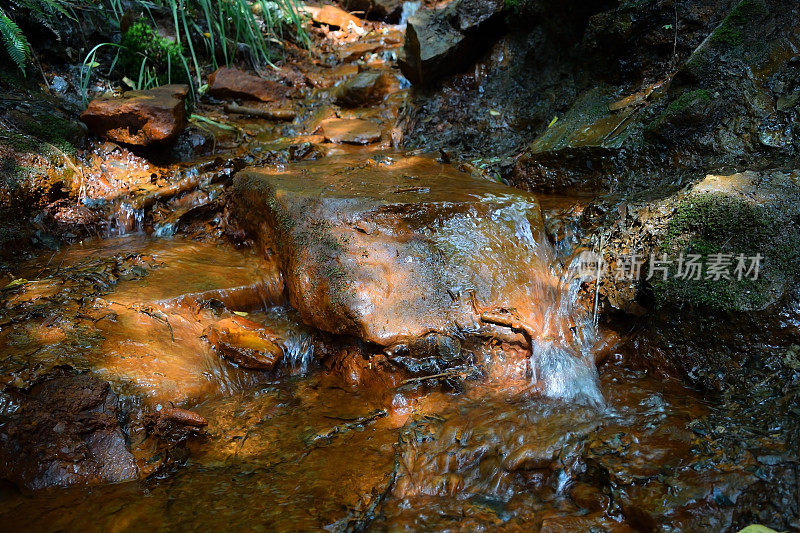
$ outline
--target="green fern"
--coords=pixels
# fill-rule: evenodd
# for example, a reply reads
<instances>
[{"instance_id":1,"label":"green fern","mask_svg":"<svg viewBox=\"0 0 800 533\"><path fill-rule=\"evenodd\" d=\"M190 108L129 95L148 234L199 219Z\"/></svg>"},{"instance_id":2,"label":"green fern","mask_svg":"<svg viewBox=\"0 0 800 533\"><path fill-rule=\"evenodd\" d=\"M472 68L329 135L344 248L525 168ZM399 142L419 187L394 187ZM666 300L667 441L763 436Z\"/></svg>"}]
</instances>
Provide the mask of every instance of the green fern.
<instances>
[{"instance_id":1,"label":"green fern","mask_svg":"<svg viewBox=\"0 0 800 533\"><path fill-rule=\"evenodd\" d=\"M27 39L15 22L0 8L0 38L4 45L8 55L24 74L26 66L30 56L30 45Z\"/></svg>"}]
</instances>

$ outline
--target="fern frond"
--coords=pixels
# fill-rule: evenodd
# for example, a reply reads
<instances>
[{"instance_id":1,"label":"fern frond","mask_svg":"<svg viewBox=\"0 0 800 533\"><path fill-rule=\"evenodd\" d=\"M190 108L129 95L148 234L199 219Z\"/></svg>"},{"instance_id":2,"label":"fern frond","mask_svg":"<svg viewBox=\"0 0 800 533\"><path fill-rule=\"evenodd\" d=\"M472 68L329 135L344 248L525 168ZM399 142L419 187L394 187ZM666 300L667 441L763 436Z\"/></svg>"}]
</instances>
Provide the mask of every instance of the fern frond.
<instances>
[{"instance_id":1,"label":"fern frond","mask_svg":"<svg viewBox=\"0 0 800 533\"><path fill-rule=\"evenodd\" d=\"M13 60L24 74L26 65L30 56L30 45L27 39L15 22L8 17L4 11L0 8L0 37L10 58Z\"/></svg>"}]
</instances>

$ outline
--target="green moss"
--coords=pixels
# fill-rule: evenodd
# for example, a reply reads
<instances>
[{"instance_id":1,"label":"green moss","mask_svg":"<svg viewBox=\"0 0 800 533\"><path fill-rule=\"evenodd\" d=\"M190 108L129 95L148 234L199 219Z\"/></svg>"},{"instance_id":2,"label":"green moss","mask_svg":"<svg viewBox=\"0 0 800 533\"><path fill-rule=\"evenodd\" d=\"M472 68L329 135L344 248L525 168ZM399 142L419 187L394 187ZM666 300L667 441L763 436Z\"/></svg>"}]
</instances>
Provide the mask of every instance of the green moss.
<instances>
[{"instance_id":1,"label":"green moss","mask_svg":"<svg viewBox=\"0 0 800 533\"><path fill-rule=\"evenodd\" d=\"M75 155L76 149L71 140L76 137L76 124L65 118L50 114L44 114L19 124L19 127L27 134L35 138L50 144L71 155ZM31 152L40 152L42 147L38 146L33 149L24 150Z\"/></svg>"},{"instance_id":2,"label":"green moss","mask_svg":"<svg viewBox=\"0 0 800 533\"><path fill-rule=\"evenodd\" d=\"M700 106L705 106L713 101L712 93L705 89L698 89L684 92L668 104L665 109L652 120L648 124L646 129L650 131L654 131L667 122L687 111Z\"/></svg>"},{"instance_id":3,"label":"green moss","mask_svg":"<svg viewBox=\"0 0 800 533\"><path fill-rule=\"evenodd\" d=\"M771 301L773 282L777 279L797 276L800 259L800 236L795 228L780 219L780 213L761 205L750 203L742 199L717 193L705 193L692 196L680 203L660 244L660 249L673 259L694 254L701 255L700 263L707 266L710 254L734 254L730 280L689 280L676 278L677 268L673 269L667 281L657 281L652 284L656 300L661 303L687 304L721 310L759 309ZM746 277L735 279L734 272L737 257L740 253L748 257L762 254L761 273L756 280ZM702 278L707 273L704 268Z\"/></svg>"},{"instance_id":4,"label":"green moss","mask_svg":"<svg viewBox=\"0 0 800 533\"><path fill-rule=\"evenodd\" d=\"M183 66L184 62L183 53L181 45L158 35L156 31L147 24L141 21L132 24L123 36L120 43L123 49L120 55L120 65L125 73L134 80L139 79L143 61L147 60L145 66L156 69L159 84L186 80L186 73Z\"/></svg>"},{"instance_id":5,"label":"green moss","mask_svg":"<svg viewBox=\"0 0 800 533\"><path fill-rule=\"evenodd\" d=\"M752 23L752 19L767 12L767 10L763 0L742 0L729 14L711 36L711 43L722 45L729 47L736 47L740 45L744 42L744 32L747 26Z\"/></svg>"},{"instance_id":6,"label":"green moss","mask_svg":"<svg viewBox=\"0 0 800 533\"><path fill-rule=\"evenodd\" d=\"M0 132L0 144L4 144L8 146L14 151L22 153L40 153L44 148L41 142L34 138L9 131L5 132Z\"/></svg>"},{"instance_id":7,"label":"green moss","mask_svg":"<svg viewBox=\"0 0 800 533\"><path fill-rule=\"evenodd\" d=\"M688 91L684 93L669 104L665 112L668 115L676 114L686 109L699 103L712 101L711 93L708 90L702 89L692 91Z\"/></svg>"}]
</instances>

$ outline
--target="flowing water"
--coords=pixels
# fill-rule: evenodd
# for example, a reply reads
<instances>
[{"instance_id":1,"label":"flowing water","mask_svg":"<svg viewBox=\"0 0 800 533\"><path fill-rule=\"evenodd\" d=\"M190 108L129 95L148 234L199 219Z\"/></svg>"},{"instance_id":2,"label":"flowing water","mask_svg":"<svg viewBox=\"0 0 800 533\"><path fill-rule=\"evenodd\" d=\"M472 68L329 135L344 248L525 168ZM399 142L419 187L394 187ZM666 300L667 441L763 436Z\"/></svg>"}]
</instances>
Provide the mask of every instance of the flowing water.
<instances>
[{"instance_id":1,"label":"flowing water","mask_svg":"<svg viewBox=\"0 0 800 533\"><path fill-rule=\"evenodd\" d=\"M370 250L394 251L392 270L365 279L394 280L396 312L371 288L358 294L386 322L380 331L393 331L427 314L437 315L435 293L400 257L404 245L430 245L440 256L435 279L470 280L473 301L449 294L473 323L457 323L470 364L441 369L439 360L415 362L425 371L410 378L392 365L393 346L380 346L330 334L346 327L304 310L320 282L308 281L309 293L297 294L284 266L255 247L236 248L213 239L191 240L176 236L185 213L222 197L221 177L181 168L167 187L149 186L152 170L138 160L114 171L148 194L127 201L98 186L87 194L112 206L107 238L83 242L18 266L19 283L3 290L0 341L4 385L21 390L65 366L100 378L119 396L121 419L140 474L137 481L26 492L8 484L0 487L0 519L4 530L60 531L291 530L514 530L569 531L647 529L665 518L677 523L702 514L700 493L708 486L732 484L736 470L710 474L699 470L698 437L688 427L709 410L700 397L679 384L626 368L612 332L599 329L591 295L582 291L586 277L576 254L574 216L586 199L538 197L464 174L430 157L398 152L391 125L405 91L397 90L374 108L336 111L341 117L375 120L383 130L382 141L365 147L323 142L316 114L295 124L291 139L276 139L278 127L247 118L236 123L249 139L247 162L280 159L287 146L315 145L322 160L261 165L288 184L282 201L301 195L301 216L308 216L310 198L331 198L335 220L355 221L353 247L379 233L363 213L385 213L399 244L375 242ZM150 414L172 407L189 408L209 422L202 434L154 452L142 432ZM210 339L223 324L252 345L278 344L283 357L269 370L254 370L225 358ZM380 50L362 59L362 66L389 69L383 59L399 46L398 28L377 32ZM479 323L480 313L497 311L524 323L511 328ZM324 88L307 99L313 103L339 75L322 67L308 72ZM14 415L19 399L4 392L0 397L3 417ZM407 1L403 20L419 5ZM429 367L446 377L430 381ZM407 304L415 294L428 306ZM329 214L327 203L310 217Z\"/></svg>"}]
</instances>

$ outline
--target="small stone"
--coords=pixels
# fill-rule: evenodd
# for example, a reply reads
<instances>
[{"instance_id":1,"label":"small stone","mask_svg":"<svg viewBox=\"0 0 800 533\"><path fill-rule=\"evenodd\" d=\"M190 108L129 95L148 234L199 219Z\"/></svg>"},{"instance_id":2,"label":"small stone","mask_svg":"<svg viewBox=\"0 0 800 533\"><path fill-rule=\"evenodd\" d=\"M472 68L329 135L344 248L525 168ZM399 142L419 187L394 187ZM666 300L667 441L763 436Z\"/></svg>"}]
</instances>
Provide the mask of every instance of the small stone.
<instances>
[{"instance_id":1,"label":"small stone","mask_svg":"<svg viewBox=\"0 0 800 533\"><path fill-rule=\"evenodd\" d=\"M392 89L393 78L386 74L379 72L366 71L358 74L348 79L336 87L334 95L336 104L345 107L352 108L365 106L381 102Z\"/></svg>"},{"instance_id":2,"label":"small stone","mask_svg":"<svg viewBox=\"0 0 800 533\"><path fill-rule=\"evenodd\" d=\"M100 97L91 102L80 118L94 134L113 141L138 146L169 143L175 140L186 126L185 104L189 89L187 85L168 85L145 91L128 91L120 97Z\"/></svg>"},{"instance_id":3,"label":"small stone","mask_svg":"<svg viewBox=\"0 0 800 533\"><path fill-rule=\"evenodd\" d=\"M363 33L363 22L353 15L337 7L329 5L326 5L321 7L305 6L302 9L310 15L313 21L319 24L340 28L343 30L355 30L356 33Z\"/></svg>"},{"instance_id":4,"label":"small stone","mask_svg":"<svg viewBox=\"0 0 800 533\"><path fill-rule=\"evenodd\" d=\"M289 88L280 83L260 78L237 69L223 67L208 76L208 88L207 93L211 96L222 98L238 98L268 102L282 101L288 97Z\"/></svg>"},{"instance_id":5,"label":"small stone","mask_svg":"<svg viewBox=\"0 0 800 533\"><path fill-rule=\"evenodd\" d=\"M225 319L207 328L204 335L220 356L242 368L250 370L270 370L283 358L283 350L265 335L264 331L259 331L259 325L251 321L238 318L236 319Z\"/></svg>"}]
</instances>

